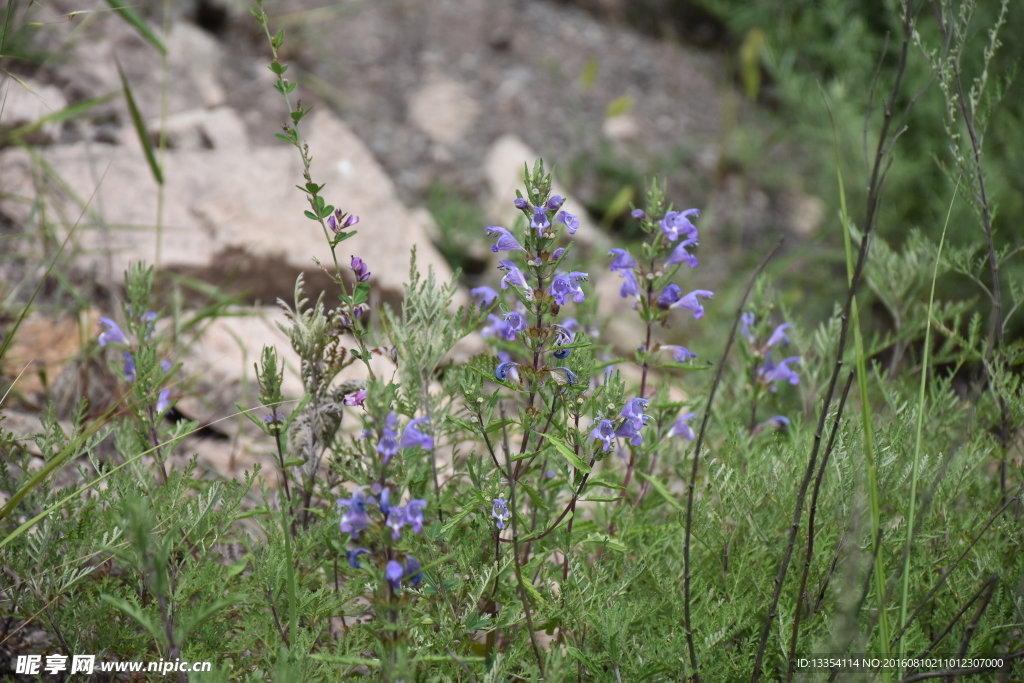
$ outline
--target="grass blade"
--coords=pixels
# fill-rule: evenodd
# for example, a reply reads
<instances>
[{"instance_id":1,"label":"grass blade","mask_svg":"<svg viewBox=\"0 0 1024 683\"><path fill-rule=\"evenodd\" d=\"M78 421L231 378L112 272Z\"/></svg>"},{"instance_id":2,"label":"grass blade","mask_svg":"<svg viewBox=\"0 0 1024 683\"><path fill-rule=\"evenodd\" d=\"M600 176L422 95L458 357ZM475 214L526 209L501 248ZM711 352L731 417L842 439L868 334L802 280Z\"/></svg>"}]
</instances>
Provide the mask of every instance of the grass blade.
<instances>
[{"instance_id":1,"label":"grass blade","mask_svg":"<svg viewBox=\"0 0 1024 683\"><path fill-rule=\"evenodd\" d=\"M118 65L118 72L123 85L123 91L134 127L141 143L149 166L158 184L162 185L164 181L161 169L157 161L152 144L132 93L130 85L120 65Z\"/></svg>"},{"instance_id":2,"label":"grass blade","mask_svg":"<svg viewBox=\"0 0 1024 683\"><path fill-rule=\"evenodd\" d=\"M932 314L937 276L949 220L960 182L959 178L950 203L937 252L932 276L928 307L927 320L918 399L918 409L914 452L912 468L911 487L904 553L903 577L900 607L900 629L906 625L910 585L909 587L911 546L915 521L916 496L923 436L923 422L926 398L926 386L930 357L930 345ZM899 640L899 657L904 657L906 649L906 641L902 636Z\"/></svg>"},{"instance_id":3,"label":"grass blade","mask_svg":"<svg viewBox=\"0 0 1024 683\"><path fill-rule=\"evenodd\" d=\"M132 7L126 4L121 0L107 0L107 4L142 35L145 39L163 54L166 54L167 50L163 42L134 10Z\"/></svg>"}]
</instances>

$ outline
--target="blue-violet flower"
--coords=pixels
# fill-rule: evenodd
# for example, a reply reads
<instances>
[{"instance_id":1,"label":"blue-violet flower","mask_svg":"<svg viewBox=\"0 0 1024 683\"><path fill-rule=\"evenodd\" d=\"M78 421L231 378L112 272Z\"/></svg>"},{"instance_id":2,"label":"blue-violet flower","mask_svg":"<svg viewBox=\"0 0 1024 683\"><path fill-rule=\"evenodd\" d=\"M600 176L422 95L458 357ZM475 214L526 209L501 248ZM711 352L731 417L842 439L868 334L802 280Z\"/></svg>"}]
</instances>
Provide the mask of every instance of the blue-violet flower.
<instances>
[{"instance_id":1,"label":"blue-violet flower","mask_svg":"<svg viewBox=\"0 0 1024 683\"><path fill-rule=\"evenodd\" d=\"M98 337L98 342L101 347L111 343L127 343L125 336L117 324L113 320L103 317L100 320L100 324L105 328Z\"/></svg>"},{"instance_id":2,"label":"blue-violet flower","mask_svg":"<svg viewBox=\"0 0 1024 683\"><path fill-rule=\"evenodd\" d=\"M507 501L499 498L493 498L492 517L497 520L496 525L499 530L503 530L505 528L505 524L510 517L510 512L507 507Z\"/></svg>"},{"instance_id":3,"label":"blue-violet flower","mask_svg":"<svg viewBox=\"0 0 1024 683\"><path fill-rule=\"evenodd\" d=\"M376 447L376 451L382 455L384 464L387 464L391 457L395 456L398 452L397 433L397 415L392 411L388 415L385 421L382 437Z\"/></svg>"},{"instance_id":4,"label":"blue-violet flower","mask_svg":"<svg viewBox=\"0 0 1024 683\"><path fill-rule=\"evenodd\" d=\"M424 416L413 420L406 426L400 444L400 448L411 448L417 446L429 451L433 448L434 444L433 437L418 430L417 425L424 422L428 425L430 424L430 416Z\"/></svg>"},{"instance_id":5,"label":"blue-violet flower","mask_svg":"<svg viewBox=\"0 0 1024 683\"><path fill-rule=\"evenodd\" d=\"M523 250L522 246L510 232L504 228L496 226L490 226L486 231L488 236L495 234L499 235L497 243L491 247L492 252L505 251L516 251Z\"/></svg>"}]
</instances>

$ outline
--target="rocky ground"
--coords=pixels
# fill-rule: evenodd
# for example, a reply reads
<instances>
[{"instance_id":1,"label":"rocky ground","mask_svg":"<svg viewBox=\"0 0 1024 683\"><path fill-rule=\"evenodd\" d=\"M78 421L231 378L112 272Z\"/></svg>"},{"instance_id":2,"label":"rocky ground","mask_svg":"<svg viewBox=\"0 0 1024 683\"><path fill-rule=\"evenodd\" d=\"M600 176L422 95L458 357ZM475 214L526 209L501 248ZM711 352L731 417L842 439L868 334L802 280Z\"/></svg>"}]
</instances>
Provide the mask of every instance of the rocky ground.
<instances>
[{"instance_id":1,"label":"rocky ground","mask_svg":"<svg viewBox=\"0 0 1024 683\"><path fill-rule=\"evenodd\" d=\"M344 250L364 257L374 271L375 300L399 304L413 244L420 264L448 278L453 269L434 245L452 238L424 206L432 188L441 186L482 213L479 240L461 251L469 285L497 280L483 231L486 224L508 224L515 215L510 203L523 165L540 155L557 167L561 192L587 210L579 237L590 257L601 256L620 220L606 212L610 196L641 172L659 171L679 204L701 207L704 241L723 247L767 239L778 231L810 236L821 224L821 203L793 186L765 191L729 167L738 117L757 117L732 84L722 53L650 37L612 19L541 0L347 0L328 5L309 0L266 3L273 27L287 30L282 60L291 64L303 105L315 107L303 130L314 158L312 172L333 203L361 217L360 234ZM208 283L238 297L246 315L216 319L180 353L188 381L178 389L182 411L205 422L226 416L252 381L246 374L264 342L287 348L275 299L292 300L295 277L302 271L314 293L328 285L310 259L330 259L320 230L305 217L298 152L273 138L286 114L268 69L269 47L245 6L204 0L175 7L166 29L167 61L138 31L100 3L88 10L65 0L37 4L23 20L39 22L33 44L48 55L40 65L14 64L15 77L0 82L6 100L0 122L0 226L7 256L0 262L3 325L8 326L62 240L73 231L67 252L58 259L61 282L44 287L40 306L3 362L8 381L28 367L15 392L23 409L34 410L56 397L66 416L79 395L98 401L114 380L95 356L96 319L116 313L121 274L131 261L156 262L164 273ZM166 134L161 193L120 95L122 68L154 141ZM224 472L257 456L241 439L240 422L221 423L207 455ZM616 279L594 277L605 315L617 311ZM101 98L74 118L19 130L43 117ZM706 248L712 289L731 253ZM138 7L156 33L163 36L159 2ZM627 347L631 342L609 326L610 339ZM192 293L183 300L186 308L203 298Z\"/></svg>"}]
</instances>

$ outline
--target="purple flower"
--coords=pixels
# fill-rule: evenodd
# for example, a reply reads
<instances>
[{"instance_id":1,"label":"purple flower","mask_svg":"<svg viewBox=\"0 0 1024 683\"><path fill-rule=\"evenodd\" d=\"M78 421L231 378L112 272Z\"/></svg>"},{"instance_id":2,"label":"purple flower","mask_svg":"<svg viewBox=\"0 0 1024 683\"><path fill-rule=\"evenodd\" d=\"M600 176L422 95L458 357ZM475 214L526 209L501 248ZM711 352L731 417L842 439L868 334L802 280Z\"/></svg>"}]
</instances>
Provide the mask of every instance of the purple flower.
<instances>
[{"instance_id":1,"label":"purple flower","mask_svg":"<svg viewBox=\"0 0 1024 683\"><path fill-rule=\"evenodd\" d=\"M333 233L337 234L341 231L358 223L360 220L359 216L349 215L339 209L336 209L327 219L327 226Z\"/></svg>"},{"instance_id":2,"label":"purple flower","mask_svg":"<svg viewBox=\"0 0 1024 683\"><path fill-rule=\"evenodd\" d=\"M757 425L753 431L754 435L768 427L772 426L781 431L787 430L791 423L789 419L784 416L779 415L771 418Z\"/></svg>"},{"instance_id":3,"label":"purple flower","mask_svg":"<svg viewBox=\"0 0 1024 683\"><path fill-rule=\"evenodd\" d=\"M644 414L644 409L650 400L637 397L628 401L622 410L620 416L627 419L638 430L644 426L645 418L650 418Z\"/></svg>"},{"instance_id":4,"label":"purple flower","mask_svg":"<svg viewBox=\"0 0 1024 683\"><path fill-rule=\"evenodd\" d=\"M559 261L562 257L565 251L565 247L560 247L555 249L552 253L551 257L553 261Z\"/></svg>"},{"instance_id":5,"label":"purple flower","mask_svg":"<svg viewBox=\"0 0 1024 683\"><path fill-rule=\"evenodd\" d=\"M541 233L551 225L547 215L547 206L533 207L533 215L530 227L535 228Z\"/></svg>"},{"instance_id":6,"label":"purple flower","mask_svg":"<svg viewBox=\"0 0 1024 683\"><path fill-rule=\"evenodd\" d=\"M371 489L371 491L380 495L379 507L382 513L387 516L391 510L390 501L391 488L382 488L379 483L375 483Z\"/></svg>"},{"instance_id":7,"label":"purple flower","mask_svg":"<svg viewBox=\"0 0 1024 683\"><path fill-rule=\"evenodd\" d=\"M556 472L553 470L549 469L544 474L545 478L550 479L554 478L556 476Z\"/></svg>"},{"instance_id":8,"label":"purple flower","mask_svg":"<svg viewBox=\"0 0 1024 683\"><path fill-rule=\"evenodd\" d=\"M509 341L513 341L517 332L521 332L526 330L528 326L526 317L517 311L510 311L504 316L505 326L503 332L505 339Z\"/></svg>"},{"instance_id":9,"label":"purple flower","mask_svg":"<svg viewBox=\"0 0 1024 683\"><path fill-rule=\"evenodd\" d=\"M158 414L162 414L170 408L171 404L169 398L170 394L170 390L164 388L159 394L155 409Z\"/></svg>"},{"instance_id":10,"label":"purple flower","mask_svg":"<svg viewBox=\"0 0 1024 683\"><path fill-rule=\"evenodd\" d=\"M643 445L643 436L640 434L639 429L633 422L626 420L615 432L615 436L626 438L628 438L631 444L635 446Z\"/></svg>"},{"instance_id":11,"label":"purple flower","mask_svg":"<svg viewBox=\"0 0 1024 683\"><path fill-rule=\"evenodd\" d=\"M675 284L669 284L662 292L659 296L656 303L659 308L665 309L669 308L680 299L682 292L681 288Z\"/></svg>"},{"instance_id":12,"label":"purple flower","mask_svg":"<svg viewBox=\"0 0 1024 683\"><path fill-rule=\"evenodd\" d=\"M713 293L706 290L695 290L682 297L677 301L669 306L669 308L683 308L694 312L694 318L700 319L704 314L704 307L698 302L698 297L710 298L713 297Z\"/></svg>"},{"instance_id":13,"label":"purple flower","mask_svg":"<svg viewBox=\"0 0 1024 683\"><path fill-rule=\"evenodd\" d=\"M359 257L351 256L350 266L356 277L358 283L367 282L370 278L371 273L368 269L368 265Z\"/></svg>"},{"instance_id":14,"label":"purple flower","mask_svg":"<svg viewBox=\"0 0 1024 683\"><path fill-rule=\"evenodd\" d=\"M632 217L638 220L643 220L646 216L645 212L641 209L634 209L631 213Z\"/></svg>"},{"instance_id":15,"label":"purple flower","mask_svg":"<svg viewBox=\"0 0 1024 683\"><path fill-rule=\"evenodd\" d=\"M518 382L519 380L518 370L519 364L512 361L505 361L498 365L495 372L497 379L504 381L507 379L512 382Z\"/></svg>"},{"instance_id":16,"label":"purple flower","mask_svg":"<svg viewBox=\"0 0 1024 683\"><path fill-rule=\"evenodd\" d=\"M507 289L511 286L522 288L525 297L528 301L532 299L532 292L528 286L524 275L518 267L510 261L506 260L500 260L498 268L508 272L501 280L501 289Z\"/></svg>"},{"instance_id":17,"label":"purple flower","mask_svg":"<svg viewBox=\"0 0 1024 683\"><path fill-rule=\"evenodd\" d=\"M359 569L361 566L358 557L363 554L367 554L370 552L365 548L360 547L347 552L348 562L352 568Z\"/></svg>"},{"instance_id":18,"label":"purple flower","mask_svg":"<svg viewBox=\"0 0 1024 683\"><path fill-rule=\"evenodd\" d=\"M676 362L681 363L686 363L688 359L697 357L697 354L694 353L682 346L674 345L662 345L660 349L670 351L673 355Z\"/></svg>"},{"instance_id":19,"label":"purple flower","mask_svg":"<svg viewBox=\"0 0 1024 683\"><path fill-rule=\"evenodd\" d=\"M475 298L479 297L479 303L481 307L489 307L499 297L499 293L495 290L486 286L482 286L470 289L470 295Z\"/></svg>"},{"instance_id":20,"label":"purple flower","mask_svg":"<svg viewBox=\"0 0 1024 683\"><path fill-rule=\"evenodd\" d=\"M632 256L624 249L612 248L609 252L609 256L615 256L609 270L613 272L621 272L627 269L633 269L638 266Z\"/></svg>"},{"instance_id":21,"label":"purple flower","mask_svg":"<svg viewBox=\"0 0 1024 683\"><path fill-rule=\"evenodd\" d=\"M159 365L164 374L166 374L170 372L173 366L171 362L167 360L162 360Z\"/></svg>"},{"instance_id":22,"label":"purple flower","mask_svg":"<svg viewBox=\"0 0 1024 683\"><path fill-rule=\"evenodd\" d=\"M421 565L415 558L411 556L406 556L404 568L404 574L405 578L414 588L418 586L422 580Z\"/></svg>"},{"instance_id":23,"label":"purple flower","mask_svg":"<svg viewBox=\"0 0 1024 683\"><path fill-rule=\"evenodd\" d=\"M341 518L340 529L343 533L349 533L354 538L358 537L358 534L369 526L369 519L366 513L366 497L364 491L365 487L359 487L354 490L350 499L337 499L338 508L345 507L346 509Z\"/></svg>"},{"instance_id":24,"label":"purple flower","mask_svg":"<svg viewBox=\"0 0 1024 683\"><path fill-rule=\"evenodd\" d=\"M565 200L561 196L556 194L551 196L548 200L546 204L548 210L558 210L563 204Z\"/></svg>"},{"instance_id":25,"label":"purple flower","mask_svg":"<svg viewBox=\"0 0 1024 683\"><path fill-rule=\"evenodd\" d=\"M623 298L636 297L640 297L640 287L632 270L621 270L620 273L623 277L624 281L620 289L620 296Z\"/></svg>"},{"instance_id":26,"label":"purple flower","mask_svg":"<svg viewBox=\"0 0 1024 683\"><path fill-rule=\"evenodd\" d=\"M400 531L402 527L406 522L405 510L403 507L395 506L390 508L387 514L386 525L392 529L392 538L397 540L400 536Z\"/></svg>"},{"instance_id":27,"label":"purple flower","mask_svg":"<svg viewBox=\"0 0 1024 683\"><path fill-rule=\"evenodd\" d=\"M287 417L282 413L278 412L275 414L270 414L263 417L264 422L268 424L277 424L283 422Z\"/></svg>"},{"instance_id":28,"label":"purple flower","mask_svg":"<svg viewBox=\"0 0 1024 683\"><path fill-rule=\"evenodd\" d=\"M689 426L688 422L697 415L691 412L683 415L677 419L668 433L668 437L679 436L688 440L693 440L697 437L693 429Z\"/></svg>"},{"instance_id":29,"label":"purple flower","mask_svg":"<svg viewBox=\"0 0 1024 683\"><path fill-rule=\"evenodd\" d=\"M505 524L510 517L510 513L507 507L507 501L499 498L493 498L492 517L497 520L496 525L499 530L505 529Z\"/></svg>"},{"instance_id":30,"label":"purple flower","mask_svg":"<svg viewBox=\"0 0 1024 683\"><path fill-rule=\"evenodd\" d=\"M123 368L126 380L129 383L134 383L136 379L136 368L132 354L128 351L123 352L125 361Z\"/></svg>"},{"instance_id":31,"label":"purple flower","mask_svg":"<svg viewBox=\"0 0 1024 683\"><path fill-rule=\"evenodd\" d=\"M429 425L430 416L425 416L413 420L406 426L400 444L400 448L411 448L417 446L429 451L433 448L434 444L433 438L429 435L422 432L417 429L417 425L424 422Z\"/></svg>"},{"instance_id":32,"label":"purple flower","mask_svg":"<svg viewBox=\"0 0 1024 683\"><path fill-rule=\"evenodd\" d=\"M789 338L785 331L792 326L788 323L784 323L775 328L765 345L765 348L770 348L780 343L784 346L789 344Z\"/></svg>"},{"instance_id":33,"label":"purple flower","mask_svg":"<svg viewBox=\"0 0 1024 683\"><path fill-rule=\"evenodd\" d=\"M557 215L555 219L556 222L565 224L570 234L574 234L579 229L580 225L578 217L565 211L560 211Z\"/></svg>"},{"instance_id":34,"label":"purple flower","mask_svg":"<svg viewBox=\"0 0 1024 683\"><path fill-rule=\"evenodd\" d=\"M602 450L606 452L611 449L612 441L615 436L615 429L613 420L603 419L598 421L596 426L590 431L589 438L603 442L603 446Z\"/></svg>"},{"instance_id":35,"label":"purple flower","mask_svg":"<svg viewBox=\"0 0 1024 683\"><path fill-rule=\"evenodd\" d=\"M127 343L126 338L117 324L109 318L101 317L100 324L105 328L98 337L98 342L101 347L105 347L108 343Z\"/></svg>"},{"instance_id":36,"label":"purple flower","mask_svg":"<svg viewBox=\"0 0 1024 683\"><path fill-rule=\"evenodd\" d=\"M513 202L516 208L521 210L525 210L529 208L529 204L527 200L521 197L517 197Z\"/></svg>"},{"instance_id":37,"label":"purple flower","mask_svg":"<svg viewBox=\"0 0 1024 683\"><path fill-rule=\"evenodd\" d=\"M492 252L505 251L516 251L523 250L522 246L510 232L504 228L496 226L490 226L486 231L488 236L495 234L499 235L497 243L491 247Z\"/></svg>"},{"instance_id":38,"label":"purple flower","mask_svg":"<svg viewBox=\"0 0 1024 683\"><path fill-rule=\"evenodd\" d=\"M689 221L689 216L695 216L699 214L699 209L691 209L681 212L670 211L665 215L660 224L661 229L664 235L668 238L670 242L674 242L682 235L691 239L696 239L697 235L697 230L693 224Z\"/></svg>"},{"instance_id":39,"label":"purple flower","mask_svg":"<svg viewBox=\"0 0 1024 683\"><path fill-rule=\"evenodd\" d=\"M781 361L776 365L769 358L760 372L763 381L768 384L778 381L785 381L792 385L799 384L800 379L798 374L788 367L787 363L800 362L800 357L790 357ZM775 391L774 386L771 391Z\"/></svg>"},{"instance_id":40,"label":"purple flower","mask_svg":"<svg viewBox=\"0 0 1024 683\"><path fill-rule=\"evenodd\" d=\"M355 392L344 395L343 400L343 404L347 406L362 406L367 396L366 389L360 389Z\"/></svg>"},{"instance_id":41,"label":"purple flower","mask_svg":"<svg viewBox=\"0 0 1024 683\"><path fill-rule=\"evenodd\" d=\"M481 336L484 337L496 336L505 338L506 334L507 323L497 316L493 314L489 314L488 317L489 324L481 330Z\"/></svg>"},{"instance_id":42,"label":"purple flower","mask_svg":"<svg viewBox=\"0 0 1024 683\"><path fill-rule=\"evenodd\" d=\"M385 570L385 577L388 582L395 591L399 590L401 580L404 574L404 570L401 564L394 560L390 560L387 564Z\"/></svg>"},{"instance_id":43,"label":"purple flower","mask_svg":"<svg viewBox=\"0 0 1024 683\"><path fill-rule=\"evenodd\" d=\"M382 437L376 447L376 451L382 455L384 464L387 464L391 457L395 456L398 452L397 433L397 415L393 411L388 414L386 419Z\"/></svg>"},{"instance_id":44,"label":"purple flower","mask_svg":"<svg viewBox=\"0 0 1024 683\"><path fill-rule=\"evenodd\" d=\"M697 266L698 262L697 258L688 252L686 248L697 243L697 239L686 239L678 244L665 262L666 266L675 265L681 263L686 263L689 267L693 268Z\"/></svg>"},{"instance_id":45,"label":"purple flower","mask_svg":"<svg viewBox=\"0 0 1024 683\"><path fill-rule=\"evenodd\" d=\"M586 281L588 277L588 273L574 271L567 274L561 274L556 276L552 281L549 292L554 298L557 305L561 306L566 304L571 295L573 302L580 303L584 301L585 295L578 283L581 280Z\"/></svg>"},{"instance_id":46,"label":"purple flower","mask_svg":"<svg viewBox=\"0 0 1024 683\"><path fill-rule=\"evenodd\" d=\"M412 499L405 505L405 513L406 523L412 527L414 533L420 533L422 529L424 519L423 516L423 510L427 505L427 501L420 499Z\"/></svg>"},{"instance_id":47,"label":"purple flower","mask_svg":"<svg viewBox=\"0 0 1024 683\"><path fill-rule=\"evenodd\" d=\"M751 344L754 340L752 332L750 330L750 326L754 324L756 320L756 315L752 312L746 312L741 315L741 320L742 324L741 333Z\"/></svg>"}]
</instances>

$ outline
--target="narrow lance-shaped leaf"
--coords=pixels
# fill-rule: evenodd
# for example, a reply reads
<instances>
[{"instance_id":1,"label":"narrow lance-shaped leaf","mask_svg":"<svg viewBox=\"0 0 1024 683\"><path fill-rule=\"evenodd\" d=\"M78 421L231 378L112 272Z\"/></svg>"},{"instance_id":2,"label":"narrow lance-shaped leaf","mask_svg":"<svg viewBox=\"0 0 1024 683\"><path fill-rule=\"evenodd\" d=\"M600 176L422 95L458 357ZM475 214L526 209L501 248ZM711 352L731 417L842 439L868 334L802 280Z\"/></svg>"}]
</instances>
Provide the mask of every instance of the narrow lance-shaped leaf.
<instances>
[{"instance_id":1,"label":"narrow lance-shaped leaf","mask_svg":"<svg viewBox=\"0 0 1024 683\"><path fill-rule=\"evenodd\" d=\"M123 90L131 118L135 129L143 148L146 158L154 177L159 184L163 185L163 175L154 153L152 143L149 137L143 120L137 106L128 81L119 64L118 70L123 86Z\"/></svg>"},{"instance_id":2,"label":"narrow lance-shaped leaf","mask_svg":"<svg viewBox=\"0 0 1024 683\"><path fill-rule=\"evenodd\" d=\"M107 0L107 4L112 8L140 33L145 39L163 54L166 54L166 48L161 40L138 14L134 10L131 6L127 5L121 0Z\"/></svg>"}]
</instances>

